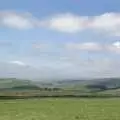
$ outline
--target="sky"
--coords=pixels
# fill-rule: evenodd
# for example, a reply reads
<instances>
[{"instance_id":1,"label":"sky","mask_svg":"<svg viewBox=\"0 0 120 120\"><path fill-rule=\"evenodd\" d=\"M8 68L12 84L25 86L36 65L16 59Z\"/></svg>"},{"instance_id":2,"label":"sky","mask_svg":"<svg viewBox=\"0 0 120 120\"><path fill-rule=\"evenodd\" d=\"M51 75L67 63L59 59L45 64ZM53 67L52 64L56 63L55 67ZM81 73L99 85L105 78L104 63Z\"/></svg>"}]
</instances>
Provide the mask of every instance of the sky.
<instances>
[{"instance_id":1,"label":"sky","mask_svg":"<svg viewBox=\"0 0 120 120\"><path fill-rule=\"evenodd\" d=\"M5 0L1 1L0 8L0 77L9 77L22 78L36 80L47 80L70 79L93 78L116 77L120 77L119 70L120 72L120 6L119 8L120 2L119 0L99 0L101 1L93 0L24 0Z\"/></svg>"}]
</instances>

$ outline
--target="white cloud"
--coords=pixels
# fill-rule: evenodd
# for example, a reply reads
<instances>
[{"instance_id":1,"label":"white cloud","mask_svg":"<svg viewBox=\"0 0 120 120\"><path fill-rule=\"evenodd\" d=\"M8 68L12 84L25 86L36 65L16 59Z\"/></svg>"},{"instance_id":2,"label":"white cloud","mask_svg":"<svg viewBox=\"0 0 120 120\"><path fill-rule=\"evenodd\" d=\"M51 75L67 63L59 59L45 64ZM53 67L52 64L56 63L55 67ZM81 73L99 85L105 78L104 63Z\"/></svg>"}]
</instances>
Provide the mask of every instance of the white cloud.
<instances>
[{"instance_id":1,"label":"white cloud","mask_svg":"<svg viewBox=\"0 0 120 120\"><path fill-rule=\"evenodd\" d=\"M119 53L120 55L120 42L118 41L116 42L115 42L110 45L106 46L107 50L111 52Z\"/></svg>"},{"instance_id":2,"label":"white cloud","mask_svg":"<svg viewBox=\"0 0 120 120\"><path fill-rule=\"evenodd\" d=\"M11 61L8 63L15 64L21 66L26 66L26 64L21 61Z\"/></svg>"},{"instance_id":3,"label":"white cloud","mask_svg":"<svg viewBox=\"0 0 120 120\"><path fill-rule=\"evenodd\" d=\"M120 14L118 13L107 13L97 16L93 17L93 19L91 23L90 28L95 28L93 29L98 30L110 33L110 34L119 35L120 35Z\"/></svg>"},{"instance_id":4,"label":"white cloud","mask_svg":"<svg viewBox=\"0 0 120 120\"><path fill-rule=\"evenodd\" d=\"M102 45L101 45L97 43L91 42L87 42L85 43L68 43L65 45L65 49L66 48L69 50L83 50L92 51L96 51L103 50L103 49Z\"/></svg>"},{"instance_id":5,"label":"white cloud","mask_svg":"<svg viewBox=\"0 0 120 120\"><path fill-rule=\"evenodd\" d=\"M113 46L117 48L120 48L120 42L118 41L114 43L113 42Z\"/></svg>"},{"instance_id":6,"label":"white cloud","mask_svg":"<svg viewBox=\"0 0 120 120\"><path fill-rule=\"evenodd\" d=\"M35 27L37 23L37 20L29 13L24 13L22 14L14 12L6 12L2 11L1 13L0 11L0 25L3 26L11 28L20 29L29 29Z\"/></svg>"},{"instance_id":7,"label":"white cloud","mask_svg":"<svg viewBox=\"0 0 120 120\"><path fill-rule=\"evenodd\" d=\"M108 52L120 54L120 41L115 41L117 42L114 42L110 44L102 44L94 42L90 42L78 43L66 43L64 47L65 49L71 51L72 52L73 51L77 51L75 50L80 51L95 51L93 52L97 51L95 52L99 51L103 52L101 51L106 52L104 51Z\"/></svg>"},{"instance_id":8,"label":"white cloud","mask_svg":"<svg viewBox=\"0 0 120 120\"><path fill-rule=\"evenodd\" d=\"M83 30L90 29L95 31L108 33L114 35L118 35L119 37L120 33L120 14L118 13L106 13L96 16L81 16L77 15L79 16L72 14L62 14L50 17L47 21L46 19L46 26L53 29L64 32L69 32L67 33L71 32L69 33L79 32Z\"/></svg>"},{"instance_id":9,"label":"white cloud","mask_svg":"<svg viewBox=\"0 0 120 120\"><path fill-rule=\"evenodd\" d=\"M51 16L46 16L46 18L40 18L42 19L33 16L32 14L25 12L27 13L19 13L11 11L1 11L0 14L0 25L3 26L18 29L26 29L37 28L35 27L41 28L43 27L55 30L62 32L74 33L89 29L90 30L98 32L108 33L112 35L115 35L120 36L120 13L105 13L100 15L94 16L82 16L69 13L59 14L58 14Z\"/></svg>"},{"instance_id":10,"label":"white cloud","mask_svg":"<svg viewBox=\"0 0 120 120\"><path fill-rule=\"evenodd\" d=\"M102 44L94 42L90 42L78 43L66 43L64 47L65 47L65 49L72 51L76 50L85 51L101 51L105 52L103 51L111 52L115 53L120 54L120 41L115 41L117 42L114 42L110 44Z\"/></svg>"},{"instance_id":11,"label":"white cloud","mask_svg":"<svg viewBox=\"0 0 120 120\"><path fill-rule=\"evenodd\" d=\"M31 28L32 26L32 24L26 19L20 16L14 15L9 15L11 16L7 16L2 19L2 22L4 26L15 28L22 29Z\"/></svg>"},{"instance_id":12,"label":"white cloud","mask_svg":"<svg viewBox=\"0 0 120 120\"><path fill-rule=\"evenodd\" d=\"M81 30L84 30L87 25L86 22L87 24L88 18L89 17L84 16L86 17L80 17L75 15L69 14L59 14L61 15L56 15L49 18L46 22L49 28L50 27L51 29L55 29L63 32L68 32L72 33L73 32L77 32Z\"/></svg>"}]
</instances>

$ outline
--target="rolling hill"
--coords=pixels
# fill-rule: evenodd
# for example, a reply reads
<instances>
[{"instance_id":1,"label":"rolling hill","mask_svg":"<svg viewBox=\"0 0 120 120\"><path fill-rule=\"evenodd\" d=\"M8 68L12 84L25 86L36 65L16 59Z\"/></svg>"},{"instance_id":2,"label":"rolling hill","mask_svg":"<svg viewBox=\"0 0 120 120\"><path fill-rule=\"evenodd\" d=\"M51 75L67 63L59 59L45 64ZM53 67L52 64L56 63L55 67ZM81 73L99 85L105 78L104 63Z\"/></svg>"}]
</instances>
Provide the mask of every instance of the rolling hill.
<instances>
[{"instance_id":1,"label":"rolling hill","mask_svg":"<svg viewBox=\"0 0 120 120\"><path fill-rule=\"evenodd\" d=\"M39 90L43 89L48 90L52 88L58 88L63 90L64 91L73 91L73 93L77 92L82 93L98 92L102 94L105 93L114 94L118 93L118 92L120 88L120 78L107 78L99 79L83 80L85 79L79 80L69 80L53 81L48 81L44 82L42 81L38 81L32 80L34 81L28 80L19 79L13 78L1 78L0 81L0 89L3 90L13 90L15 91L20 90L24 91L25 90Z\"/></svg>"}]
</instances>

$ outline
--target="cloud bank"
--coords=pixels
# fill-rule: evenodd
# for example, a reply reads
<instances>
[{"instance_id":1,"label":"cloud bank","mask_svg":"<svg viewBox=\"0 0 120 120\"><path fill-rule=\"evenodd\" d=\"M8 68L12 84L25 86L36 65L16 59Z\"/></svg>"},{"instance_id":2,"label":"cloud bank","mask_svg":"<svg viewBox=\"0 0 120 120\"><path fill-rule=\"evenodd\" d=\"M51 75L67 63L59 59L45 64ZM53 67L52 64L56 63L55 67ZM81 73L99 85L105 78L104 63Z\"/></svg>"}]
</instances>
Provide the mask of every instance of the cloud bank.
<instances>
[{"instance_id":1,"label":"cloud bank","mask_svg":"<svg viewBox=\"0 0 120 120\"><path fill-rule=\"evenodd\" d=\"M85 60L80 59L76 60L75 58L75 61L71 59L72 60L66 60L54 61L50 62L50 60L46 65L46 61L45 63L41 63L41 65L39 65L39 68L34 67L29 65L29 67L23 65L23 63L16 61L5 63L6 62L1 63L0 61L0 76L3 77L12 77L28 79L39 80L56 80L73 79L89 78L114 77L120 77L119 70L120 72L120 65L119 61L110 59L105 59L101 58L103 59L99 59Z\"/></svg>"},{"instance_id":2,"label":"cloud bank","mask_svg":"<svg viewBox=\"0 0 120 120\"><path fill-rule=\"evenodd\" d=\"M102 52L106 52L104 51L109 52L118 53L119 55L120 51L120 41L115 41L117 42L114 42L110 44L102 44L94 42L90 42L78 43L66 43L65 45L65 49L68 50L77 51L75 50L80 51L91 51L96 52L94 51L99 52L99 51Z\"/></svg>"},{"instance_id":3,"label":"cloud bank","mask_svg":"<svg viewBox=\"0 0 120 120\"><path fill-rule=\"evenodd\" d=\"M76 15L71 13L67 13L59 14L48 16L42 18L38 18L34 16L30 13L26 12L27 13L20 13L12 11L1 11L0 14L0 25L5 27L17 29L23 30L25 29L29 29L45 27L45 28L54 30L62 32L70 33L74 33L86 30L92 30L94 31L106 33L111 35L120 36L120 13L113 13L115 12L110 13L106 13L95 16L84 16Z\"/></svg>"}]
</instances>

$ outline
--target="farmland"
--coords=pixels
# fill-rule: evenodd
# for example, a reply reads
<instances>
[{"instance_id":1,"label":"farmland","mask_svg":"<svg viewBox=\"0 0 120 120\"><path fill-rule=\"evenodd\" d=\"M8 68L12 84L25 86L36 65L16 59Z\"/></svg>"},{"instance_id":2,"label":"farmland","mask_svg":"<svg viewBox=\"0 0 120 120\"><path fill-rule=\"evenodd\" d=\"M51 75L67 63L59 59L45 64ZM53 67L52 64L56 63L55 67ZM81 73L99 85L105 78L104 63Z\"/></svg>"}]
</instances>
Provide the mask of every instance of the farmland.
<instances>
[{"instance_id":1,"label":"farmland","mask_svg":"<svg viewBox=\"0 0 120 120\"><path fill-rule=\"evenodd\" d=\"M1 100L0 103L0 120L119 120L120 118L120 99L115 98L113 99L77 99L75 98L71 99L53 98L55 99L49 98L45 99L39 99L13 100Z\"/></svg>"}]
</instances>

